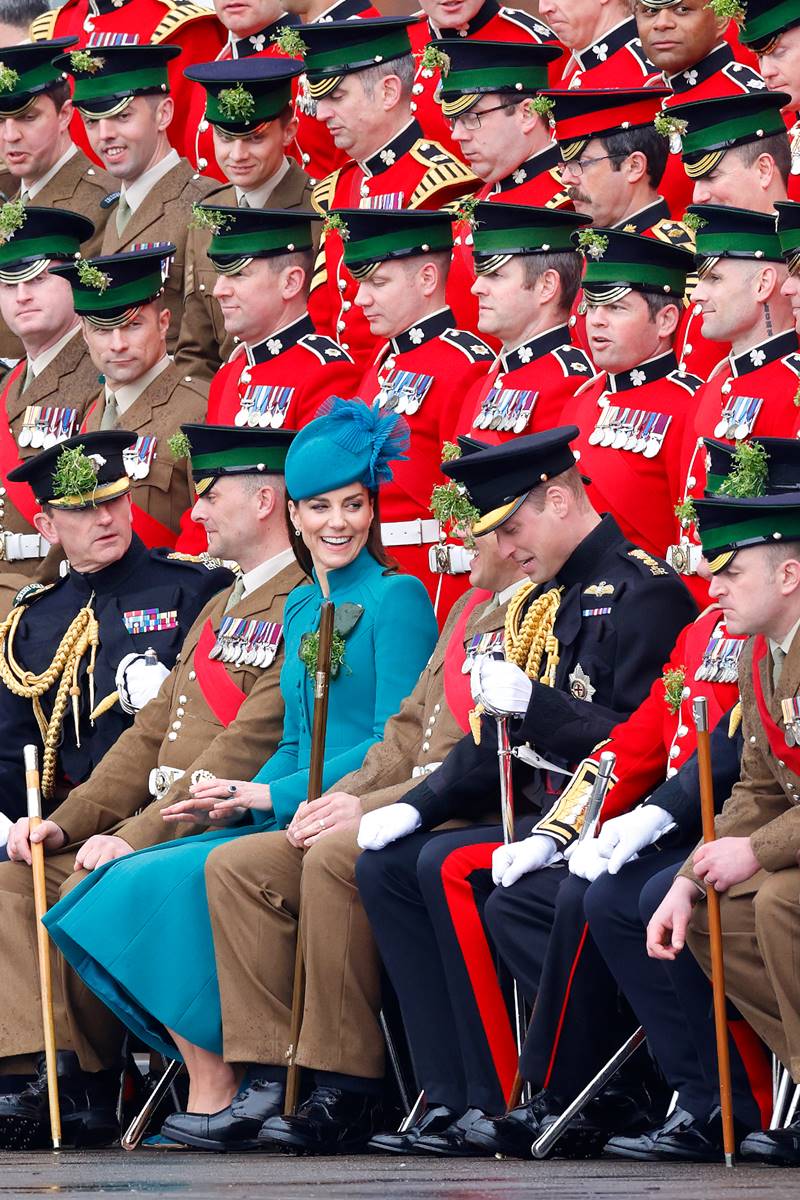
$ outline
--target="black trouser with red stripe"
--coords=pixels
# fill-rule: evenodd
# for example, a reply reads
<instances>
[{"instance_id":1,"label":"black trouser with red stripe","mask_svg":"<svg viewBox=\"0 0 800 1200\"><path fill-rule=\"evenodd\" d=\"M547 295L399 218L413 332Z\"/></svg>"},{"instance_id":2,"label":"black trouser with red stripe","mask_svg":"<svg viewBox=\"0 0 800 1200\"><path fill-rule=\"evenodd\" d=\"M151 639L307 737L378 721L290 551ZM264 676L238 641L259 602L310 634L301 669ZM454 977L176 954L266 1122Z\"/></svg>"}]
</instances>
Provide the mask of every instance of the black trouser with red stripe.
<instances>
[{"instance_id":1,"label":"black trouser with red stripe","mask_svg":"<svg viewBox=\"0 0 800 1200\"><path fill-rule=\"evenodd\" d=\"M483 908L494 887L491 878L491 854L502 839L501 828L484 826L463 830L413 834L377 852L365 851L357 862L356 877L364 906L389 977L398 997L419 1086L425 1090L428 1103L444 1104L460 1112L474 1106L486 1112L502 1112L516 1072L517 1054L508 1010L498 979L495 956L483 922ZM526 836L532 819L517 823L517 837Z\"/></svg>"}]
</instances>

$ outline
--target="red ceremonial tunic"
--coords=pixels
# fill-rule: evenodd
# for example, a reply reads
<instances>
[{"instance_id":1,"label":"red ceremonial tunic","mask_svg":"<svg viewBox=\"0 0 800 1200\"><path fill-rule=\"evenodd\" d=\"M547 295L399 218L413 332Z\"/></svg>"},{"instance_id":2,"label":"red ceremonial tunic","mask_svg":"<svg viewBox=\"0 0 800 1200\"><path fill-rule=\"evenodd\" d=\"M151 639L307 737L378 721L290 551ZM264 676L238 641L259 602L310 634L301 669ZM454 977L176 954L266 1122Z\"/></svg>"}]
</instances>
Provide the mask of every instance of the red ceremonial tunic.
<instances>
[{"instance_id":1,"label":"red ceremonial tunic","mask_svg":"<svg viewBox=\"0 0 800 1200\"><path fill-rule=\"evenodd\" d=\"M578 51L573 50L566 64L558 87L591 89L600 88L613 88L628 89L641 87L656 74L656 69L646 56L638 35L635 19L630 16L603 34L588 46Z\"/></svg>"}]
</instances>

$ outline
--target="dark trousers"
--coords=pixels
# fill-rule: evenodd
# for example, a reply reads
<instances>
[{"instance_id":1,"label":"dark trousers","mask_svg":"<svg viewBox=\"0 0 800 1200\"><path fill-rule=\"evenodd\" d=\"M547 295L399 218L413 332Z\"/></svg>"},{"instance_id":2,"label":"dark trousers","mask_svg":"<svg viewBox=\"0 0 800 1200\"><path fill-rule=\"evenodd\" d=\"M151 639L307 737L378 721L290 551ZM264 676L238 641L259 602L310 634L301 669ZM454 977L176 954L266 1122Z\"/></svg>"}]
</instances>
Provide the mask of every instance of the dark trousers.
<instances>
[{"instance_id":1,"label":"dark trousers","mask_svg":"<svg viewBox=\"0 0 800 1200\"><path fill-rule=\"evenodd\" d=\"M516 1069L517 1055L509 1013L497 975L495 955L483 923L483 908L494 887L491 878L491 852L503 839L499 828L485 826L464 830L414 834L377 852L366 851L357 861L356 874L359 891L388 974L398 997L419 1087L424 1088L429 1103L445 1104L461 1112L472 1105L488 1112L502 1112Z\"/></svg>"},{"instance_id":2,"label":"dark trousers","mask_svg":"<svg viewBox=\"0 0 800 1200\"><path fill-rule=\"evenodd\" d=\"M715 1034L710 983L687 948L670 964L647 957L644 929L669 888L690 847L684 846L646 854L622 868L617 876L603 875L587 889L584 905L592 937L647 1034L650 1049L672 1088L679 1093L679 1106L702 1119L719 1103ZM746 1024L736 1015L729 1021L734 1108L737 1118L748 1128L760 1128L771 1098L770 1066L765 1052Z\"/></svg>"}]
</instances>

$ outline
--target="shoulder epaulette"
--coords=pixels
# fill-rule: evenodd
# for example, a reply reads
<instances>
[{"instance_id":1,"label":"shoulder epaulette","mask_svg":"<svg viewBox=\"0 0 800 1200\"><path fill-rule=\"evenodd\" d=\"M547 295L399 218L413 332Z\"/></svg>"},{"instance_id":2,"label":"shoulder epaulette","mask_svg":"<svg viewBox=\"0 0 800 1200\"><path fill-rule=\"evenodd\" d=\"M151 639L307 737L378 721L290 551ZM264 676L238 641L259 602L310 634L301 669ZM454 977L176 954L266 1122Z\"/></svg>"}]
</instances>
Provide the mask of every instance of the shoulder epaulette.
<instances>
[{"instance_id":1,"label":"shoulder epaulette","mask_svg":"<svg viewBox=\"0 0 800 1200\"><path fill-rule=\"evenodd\" d=\"M309 291L313 292L318 288L327 282L327 264L324 245L320 247L315 260Z\"/></svg>"},{"instance_id":2,"label":"shoulder epaulette","mask_svg":"<svg viewBox=\"0 0 800 1200\"><path fill-rule=\"evenodd\" d=\"M693 232L683 222L664 218L652 226L651 233L656 239L685 249L693 253L695 249L695 238Z\"/></svg>"},{"instance_id":3,"label":"shoulder epaulette","mask_svg":"<svg viewBox=\"0 0 800 1200\"><path fill-rule=\"evenodd\" d=\"M319 214L325 215L329 210L332 204L341 170L337 169L318 182L312 190L310 199L312 205Z\"/></svg>"},{"instance_id":4,"label":"shoulder epaulette","mask_svg":"<svg viewBox=\"0 0 800 1200\"><path fill-rule=\"evenodd\" d=\"M625 44L625 47L637 61L641 68L644 76L648 76L653 74L653 66L647 57L641 42L639 38L635 38Z\"/></svg>"},{"instance_id":5,"label":"shoulder epaulette","mask_svg":"<svg viewBox=\"0 0 800 1200\"><path fill-rule=\"evenodd\" d=\"M150 551L150 555L162 561L185 566L194 567L200 570L214 571L226 567L226 563L222 560L212 556L206 552L198 555L189 554L176 551L170 551L163 548L157 548Z\"/></svg>"},{"instance_id":6,"label":"shoulder epaulette","mask_svg":"<svg viewBox=\"0 0 800 1200\"><path fill-rule=\"evenodd\" d=\"M304 336L298 339L297 345L301 346L316 356L321 363L344 361L353 362L349 354L337 343L326 335L317 333Z\"/></svg>"},{"instance_id":7,"label":"shoulder epaulette","mask_svg":"<svg viewBox=\"0 0 800 1200\"><path fill-rule=\"evenodd\" d=\"M449 213L455 217L458 210L465 200L470 199L477 198L477 193L468 194L466 192L463 196L453 198L440 206L440 211Z\"/></svg>"},{"instance_id":8,"label":"shoulder epaulette","mask_svg":"<svg viewBox=\"0 0 800 1200\"><path fill-rule=\"evenodd\" d=\"M44 584L37 582L31 582L24 585L15 596L13 601L12 608L26 607L33 603L45 593L56 587L61 581L60 579L56 582L48 584Z\"/></svg>"},{"instance_id":9,"label":"shoulder epaulette","mask_svg":"<svg viewBox=\"0 0 800 1200\"><path fill-rule=\"evenodd\" d=\"M635 547L627 552L627 557L641 565L642 569L647 571L652 576L666 576L670 574L669 568L662 562L639 547Z\"/></svg>"},{"instance_id":10,"label":"shoulder epaulette","mask_svg":"<svg viewBox=\"0 0 800 1200\"><path fill-rule=\"evenodd\" d=\"M60 9L53 9L42 13L31 22L29 30L29 34L32 41L38 41L51 40L54 36L55 28Z\"/></svg>"},{"instance_id":11,"label":"shoulder epaulette","mask_svg":"<svg viewBox=\"0 0 800 1200\"><path fill-rule=\"evenodd\" d=\"M546 202L545 207L552 209L563 207L568 203L572 203L569 195L566 191L562 190L558 192ZM554 168L549 173L554 179L558 181L559 177L557 172Z\"/></svg>"},{"instance_id":12,"label":"shoulder epaulette","mask_svg":"<svg viewBox=\"0 0 800 1200\"><path fill-rule=\"evenodd\" d=\"M437 142L421 139L416 142L409 152L412 157L426 167L425 173L417 185L408 202L410 208L420 207L424 202L441 190L451 189L454 184L462 185L465 193L479 184L477 177L443 147Z\"/></svg>"},{"instance_id":13,"label":"shoulder epaulette","mask_svg":"<svg viewBox=\"0 0 800 1200\"><path fill-rule=\"evenodd\" d=\"M169 40L180 27L192 21L202 18L214 18L214 13L207 8L190 0L160 0L169 10L156 27L150 38L150 43L155 44Z\"/></svg>"},{"instance_id":14,"label":"shoulder epaulette","mask_svg":"<svg viewBox=\"0 0 800 1200\"><path fill-rule=\"evenodd\" d=\"M767 86L766 82L761 75L747 64L739 62L733 62L722 68L722 73L743 92L763 92Z\"/></svg>"},{"instance_id":15,"label":"shoulder epaulette","mask_svg":"<svg viewBox=\"0 0 800 1200\"><path fill-rule=\"evenodd\" d=\"M554 356L559 362L566 376L578 375L583 376L592 374L593 366L585 352L577 347L565 345L557 348L552 352Z\"/></svg>"},{"instance_id":16,"label":"shoulder epaulette","mask_svg":"<svg viewBox=\"0 0 800 1200\"><path fill-rule=\"evenodd\" d=\"M461 329L449 328L440 335L442 340L453 346L460 351L472 362L481 362L487 358L494 358L494 351L477 335Z\"/></svg>"},{"instance_id":17,"label":"shoulder epaulette","mask_svg":"<svg viewBox=\"0 0 800 1200\"><path fill-rule=\"evenodd\" d=\"M501 6L500 14L504 19L534 35L538 40L545 42L557 40L555 32L542 22L525 11Z\"/></svg>"},{"instance_id":18,"label":"shoulder epaulette","mask_svg":"<svg viewBox=\"0 0 800 1200\"><path fill-rule=\"evenodd\" d=\"M783 363L799 377L800 377L800 353L794 352L785 356L782 360Z\"/></svg>"},{"instance_id":19,"label":"shoulder epaulette","mask_svg":"<svg viewBox=\"0 0 800 1200\"><path fill-rule=\"evenodd\" d=\"M667 377L672 383L683 387L692 394L696 393L702 386L704 382L701 378L687 372L677 369L669 373Z\"/></svg>"}]
</instances>

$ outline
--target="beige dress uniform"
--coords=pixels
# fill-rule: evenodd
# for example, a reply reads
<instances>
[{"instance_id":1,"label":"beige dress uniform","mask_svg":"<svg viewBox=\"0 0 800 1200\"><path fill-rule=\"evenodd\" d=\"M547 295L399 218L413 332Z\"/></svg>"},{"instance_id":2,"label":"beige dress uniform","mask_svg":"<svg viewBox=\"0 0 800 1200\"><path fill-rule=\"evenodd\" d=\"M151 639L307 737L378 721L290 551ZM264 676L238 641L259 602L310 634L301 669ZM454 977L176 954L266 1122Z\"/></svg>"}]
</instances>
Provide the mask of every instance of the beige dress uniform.
<instances>
[{"instance_id":1,"label":"beige dress uniform","mask_svg":"<svg viewBox=\"0 0 800 1200\"><path fill-rule=\"evenodd\" d=\"M174 149L127 190L132 212L120 233L117 228L117 205L112 210L104 232L101 249L103 255L129 250L137 246L168 242L176 245L176 252L172 259L165 289L165 302L171 313L171 322L167 338L169 352L174 353L183 310L185 255L192 205L203 200L216 183L196 173L188 161L179 157ZM119 204L127 192L123 189Z\"/></svg>"},{"instance_id":2,"label":"beige dress uniform","mask_svg":"<svg viewBox=\"0 0 800 1200\"><path fill-rule=\"evenodd\" d=\"M228 1061L284 1065L290 1040L290 1022L298 910L302 906L302 937L306 976L305 1003L297 1059L305 1067L377 1079L383 1075L384 1041L378 1019L381 1007L380 962L355 883L354 868L360 852L354 829L328 835L303 853L290 845L283 830L233 841L212 851L206 863L206 884L213 932L222 1010L223 1056ZM460 615L473 593L468 593L455 604L432 655L413 692L387 724L383 741L372 746L361 768L342 779L334 788L360 796L365 812L399 801L419 780L413 774L438 765L464 733L448 706L445 690L445 655ZM502 630L508 600L499 606L491 600L470 612L458 652L461 663L472 636Z\"/></svg>"},{"instance_id":3,"label":"beige dress uniform","mask_svg":"<svg viewBox=\"0 0 800 1200\"><path fill-rule=\"evenodd\" d=\"M216 632L230 593L224 591L206 605L187 635L179 659L155 698L144 708L88 780L74 790L50 816L67 832L68 846L45 860L49 906L83 879L85 872L73 872L78 847L95 833L115 833L137 850L197 831L195 825L165 823L159 814L164 806L188 799L192 773L201 769L223 777L252 777L277 746L283 726L283 702L278 681L283 658L282 643L270 667L228 662L223 668L246 697L234 719L225 727L206 698L198 674L198 645L208 620ZM4 1073L27 1068L29 1056L42 1052L42 1035L36 948L36 930L30 868L23 864L0 863L0 960L5 964L0 989L0 1056ZM114 1065L123 1031L107 1009L58 958L59 968L54 970L56 1039L59 1050L74 1049L84 1070L97 1070ZM282 623L284 604L291 590L305 579L289 550L270 561L276 572L229 610L232 616ZM160 789L154 798L147 781L153 772L152 790Z\"/></svg>"},{"instance_id":4,"label":"beige dress uniform","mask_svg":"<svg viewBox=\"0 0 800 1200\"><path fill-rule=\"evenodd\" d=\"M786 745L786 758L779 758L772 749L758 709L753 686L753 640L744 649L739 667L744 744L740 779L716 820L717 837L748 837L762 870L720 895L725 967L726 991L742 1015L790 1071L795 1082L800 1082L800 841L800 753ZM783 746L785 740L780 701L796 696L800 688L800 634L795 633L775 686L773 682L773 659L768 648L758 667L764 700ZM689 929L688 944L707 974L711 974L706 903L697 903ZM691 858L679 872L702 886L692 873Z\"/></svg>"},{"instance_id":5,"label":"beige dress uniform","mask_svg":"<svg viewBox=\"0 0 800 1200\"><path fill-rule=\"evenodd\" d=\"M113 211L118 185L115 179L96 165L78 147L72 146L69 152L55 164L52 175L48 174L25 193L25 202L42 207L55 207L75 212L91 220L95 226L95 234L82 247L82 254L87 258L99 252L109 211ZM15 360L24 356L24 350L20 341L0 318L0 359ZM2 188L10 201L20 196L19 180L9 175L7 188Z\"/></svg>"},{"instance_id":6,"label":"beige dress uniform","mask_svg":"<svg viewBox=\"0 0 800 1200\"><path fill-rule=\"evenodd\" d=\"M234 339L226 333L219 303L211 296L217 279L217 273L207 254L211 236L209 230L192 228L187 237L184 279L184 307L176 353L176 362L189 374L209 382L221 365L228 360L236 345ZM314 183L295 162L287 159L285 171L272 188L268 184L248 196L248 206L285 210L312 210L310 197ZM204 202L210 206L235 207L240 206L242 190L231 185L218 186L206 196Z\"/></svg>"}]
</instances>

